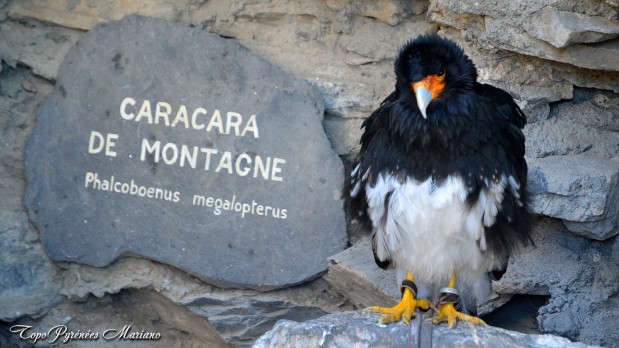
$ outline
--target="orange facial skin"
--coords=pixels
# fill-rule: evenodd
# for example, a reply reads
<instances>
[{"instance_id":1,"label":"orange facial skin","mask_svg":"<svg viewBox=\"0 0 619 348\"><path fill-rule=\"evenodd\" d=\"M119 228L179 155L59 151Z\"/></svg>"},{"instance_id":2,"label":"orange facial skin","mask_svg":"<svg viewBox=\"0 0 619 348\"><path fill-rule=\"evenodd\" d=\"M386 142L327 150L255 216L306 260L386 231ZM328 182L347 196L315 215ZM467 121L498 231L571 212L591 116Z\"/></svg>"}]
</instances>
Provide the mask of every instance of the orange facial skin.
<instances>
[{"instance_id":1,"label":"orange facial skin","mask_svg":"<svg viewBox=\"0 0 619 348\"><path fill-rule=\"evenodd\" d=\"M443 73L442 75L432 74L427 76L421 80L417 82L412 82L410 83L413 90L415 93L420 86L424 88L432 93L432 99L437 98L445 86L444 78L445 80L445 74Z\"/></svg>"}]
</instances>

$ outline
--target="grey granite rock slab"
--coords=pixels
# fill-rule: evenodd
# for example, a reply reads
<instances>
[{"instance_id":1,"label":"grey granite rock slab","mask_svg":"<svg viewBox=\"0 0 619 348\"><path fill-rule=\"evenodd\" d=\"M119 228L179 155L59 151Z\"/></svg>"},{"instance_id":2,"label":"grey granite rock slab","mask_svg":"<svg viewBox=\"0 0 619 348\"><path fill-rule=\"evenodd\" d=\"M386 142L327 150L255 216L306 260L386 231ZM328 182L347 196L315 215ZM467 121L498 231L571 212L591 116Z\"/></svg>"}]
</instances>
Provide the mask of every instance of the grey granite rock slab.
<instances>
[{"instance_id":1,"label":"grey granite rock slab","mask_svg":"<svg viewBox=\"0 0 619 348\"><path fill-rule=\"evenodd\" d=\"M409 347L409 326L400 322L387 325L377 325L379 315L366 312L355 311L331 314L320 318L300 323L288 320L278 321L274 328L258 339L253 347L257 348L296 347ZM449 329L446 324L434 325L432 331L432 347L531 347L542 348L567 347L589 347L581 343L574 343L565 338L552 335L525 334L493 327L483 327L460 321L455 328Z\"/></svg>"}]
</instances>

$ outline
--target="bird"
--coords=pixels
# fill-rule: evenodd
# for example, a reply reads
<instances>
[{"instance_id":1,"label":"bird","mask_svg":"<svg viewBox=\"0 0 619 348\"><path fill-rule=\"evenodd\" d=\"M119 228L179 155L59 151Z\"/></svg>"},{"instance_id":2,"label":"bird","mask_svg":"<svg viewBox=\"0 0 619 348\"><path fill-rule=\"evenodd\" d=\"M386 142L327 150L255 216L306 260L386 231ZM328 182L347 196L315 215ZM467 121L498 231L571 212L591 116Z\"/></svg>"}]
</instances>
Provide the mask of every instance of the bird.
<instances>
[{"instance_id":1,"label":"bird","mask_svg":"<svg viewBox=\"0 0 619 348\"><path fill-rule=\"evenodd\" d=\"M508 257L520 249L532 244L532 221L526 188L527 174L523 128L526 124L526 116L509 93L491 85L478 82L475 64L454 41L435 34L420 35L403 45L394 63L395 89L361 125L360 151L351 164L350 176L342 191L351 225L371 236L374 259L381 269L393 267L403 297L395 307L372 306L366 309L382 314L378 322L383 324L400 321L409 322L418 308L422 310L434 309L433 323L446 322L451 329L461 320L482 326L487 324L476 316L477 306L483 304L491 295L491 280L505 271Z\"/></svg>"}]
</instances>

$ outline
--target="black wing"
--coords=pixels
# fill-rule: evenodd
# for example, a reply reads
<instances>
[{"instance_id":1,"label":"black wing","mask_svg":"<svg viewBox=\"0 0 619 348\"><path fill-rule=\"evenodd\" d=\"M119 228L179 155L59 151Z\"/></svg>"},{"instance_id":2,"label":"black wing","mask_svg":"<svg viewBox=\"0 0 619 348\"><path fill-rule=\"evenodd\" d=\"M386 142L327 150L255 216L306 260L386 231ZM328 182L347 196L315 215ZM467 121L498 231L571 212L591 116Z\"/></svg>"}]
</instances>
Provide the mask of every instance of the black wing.
<instances>
[{"instance_id":1,"label":"black wing","mask_svg":"<svg viewBox=\"0 0 619 348\"><path fill-rule=\"evenodd\" d=\"M478 104L474 109L481 114L477 116L486 122L489 129L493 130L493 136L488 142L487 147L481 146L481 156L485 155L484 151L489 152L492 159L502 175L509 178L500 210L494 224L484 228L488 251L493 253L505 261L514 250L521 246L532 244L531 231L532 218L528 208L528 197L526 188L527 180L527 164L525 158L525 139L522 129L526 124L526 117L519 107L508 93L498 88L484 84L477 84L475 90L477 96ZM483 187L485 182L478 182Z\"/></svg>"},{"instance_id":2,"label":"black wing","mask_svg":"<svg viewBox=\"0 0 619 348\"><path fill-rule=\"evenodd\" d=\"M372 222L368 213L368 206L365 187L370 179L369 170L372 165L373 159L382 157L379 154L369 153L369 148L386 148L386 146L370 146L371 143L387 141L386 133L388 126L388 116L391 111L392 106L399 96L396 90L388 96L381 104L379 108L375 111L363 122L362 127L365 130L360 139L361 149L359 154L352 164L350 178L346 180L342 195L345 202L345 207L349 224L354 230L364 234L373 233L373 227ZM380 260L376 253L376 247L375 236L372 234L372 243L374 258L378 266L383 269L389 267L391 259Z\"/></svg>"}]
</instances>

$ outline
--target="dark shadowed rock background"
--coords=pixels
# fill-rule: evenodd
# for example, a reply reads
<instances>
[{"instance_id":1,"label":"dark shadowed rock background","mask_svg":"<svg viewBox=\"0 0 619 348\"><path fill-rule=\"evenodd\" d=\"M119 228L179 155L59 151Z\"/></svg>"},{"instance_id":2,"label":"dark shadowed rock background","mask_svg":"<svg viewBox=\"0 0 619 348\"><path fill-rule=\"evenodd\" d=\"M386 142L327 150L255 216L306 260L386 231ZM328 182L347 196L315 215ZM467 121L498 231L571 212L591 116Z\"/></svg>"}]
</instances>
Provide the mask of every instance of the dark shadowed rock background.
<instances>
[{"instance_id":1,"label":"dark shadowed rock background","mask_svg":"<svg viewBox=\"0 0 619 348\"><path fill-rule=\"evenodd\" d=\"M168 20L233 39L260 57L317 88L325 104L323 126L333 148L346 165L357 149L362 120L391 92L394 82L392 63L400 45L422 33L438 33L457 41L476 63L481 80L508 90L528 115L527 148L532 205L538 220L535 239L537 245L512 258L504 276L493 284L497 300L485 308L490 324L530 334L553 334L584 343L613 347L619 345L619 148L619 2L615 0L520 0L514 1L434 0L430 1L378 0L261 1L195 0L170 1L0 0L0 342L0 346L31 346L8 331L12 325L32 325L42 330L63 323L73 330L96 331L127 325L162 333L161 346L249 346L282 319L275 330L260 340L258 346L286 345L276 339L279 332L307 333L303 341L329 345L343 337L319 336L321 328L352 328L345 336L353 342L373 342L375 325L356 314L324 316L391 301L397 294L392 274L375 268L364 236L348 235L350 248L330 258L328 273L297 286L270 291L218 288L172 266L136 257L125 257L104 268L50 261L22 202L26 187L24 167L24 147L37 121L36 113L43 100L53 92L61 62L80 37L96 25L136 14ZM493 339L505 339L524 346L547 341L549 336L522 336L501 331ZM66 346L81 347L94 342L73 340ZM125 342L129 346L148 346L154 342ZM472 329L458 331L458 337L468 337ZM482 331L476 338L492 335L494 331ZM291 321L308 324L302 329Z\"/></svg>"}]
</instances>

